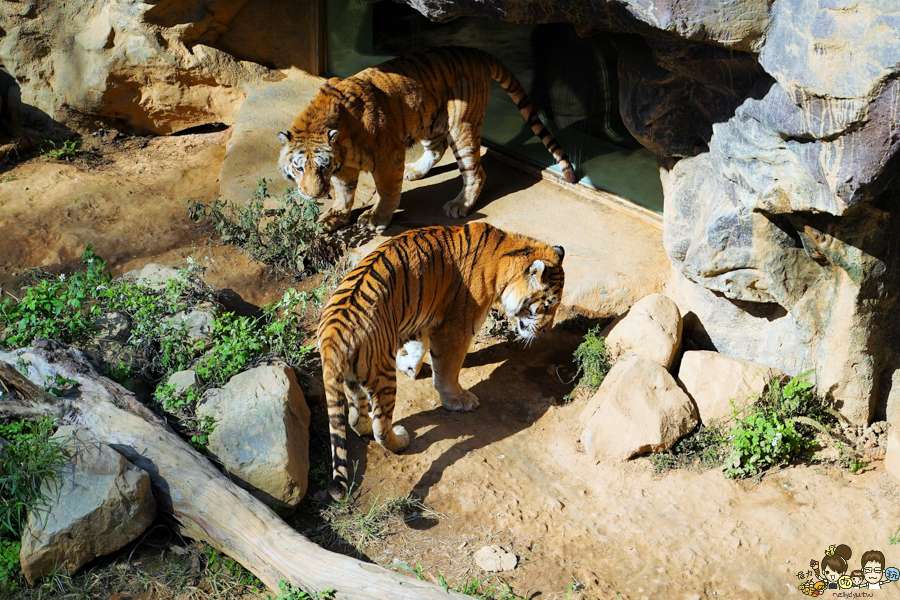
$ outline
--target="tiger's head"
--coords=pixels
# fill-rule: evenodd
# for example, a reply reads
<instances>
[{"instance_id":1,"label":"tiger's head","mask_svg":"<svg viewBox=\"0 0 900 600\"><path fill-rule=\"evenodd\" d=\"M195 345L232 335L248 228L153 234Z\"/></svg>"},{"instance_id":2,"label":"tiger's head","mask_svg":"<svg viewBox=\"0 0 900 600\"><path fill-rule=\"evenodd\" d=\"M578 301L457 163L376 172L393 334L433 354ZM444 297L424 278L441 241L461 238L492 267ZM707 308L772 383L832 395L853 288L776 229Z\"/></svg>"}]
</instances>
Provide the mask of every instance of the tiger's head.
<instances>
[{"instance_id":1,"label":"tiger's head","mask_svg":"<svg viewBox=\"0 0 900 600\"><path fill-rule=\"evenodd\" d=\"M328 129L320 133L309 131L301 132L294 129L279 132L278 136L283 146L279 160L279 165L285 178L296 183L298 191L303 198L316 199L324 198L330 190L332 176L341 169L340 161L335 152L338 130Z\"/></svg>"},{"instance_id":2,"label":"tiger's head","mask_svg":"<svg viewBox=\"0 0 900 600\"><path fill-rule=\"evenodd\" d=\"M530 342L535 336L549 330L552 326L562 295L564 283L564 272L561 264L566 252L561 246L554 246L546 255L529 262L524 271L505 287L500 297L500 301L507 318L513 322L520 337Z\"/></svg>"}]
</instances>

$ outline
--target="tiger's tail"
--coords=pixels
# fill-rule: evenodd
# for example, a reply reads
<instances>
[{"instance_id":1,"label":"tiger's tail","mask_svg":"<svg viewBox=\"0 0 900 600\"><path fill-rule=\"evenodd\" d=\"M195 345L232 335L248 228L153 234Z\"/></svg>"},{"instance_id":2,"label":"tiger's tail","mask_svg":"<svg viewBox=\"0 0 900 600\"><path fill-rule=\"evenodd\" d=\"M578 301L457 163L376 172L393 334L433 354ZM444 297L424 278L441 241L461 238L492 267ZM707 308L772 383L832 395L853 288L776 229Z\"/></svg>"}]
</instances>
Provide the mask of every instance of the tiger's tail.
<instances>
[{"instance_id":1,"label":"tiger's tail","mask_svg":"<svg viewBox=\"0 0 900 600\"><path fill-rule=\"evenodd\" d=\"M520 113L532 130L541 140L557 161L567 182L576 183L578 178L565 151L543 124L540 119L537 111L518 80L512 72L495 57L489 55L491 59L491 77L498 82L509 95L517 107Z\"/></svg>"},{"instance_id":2,"label":"tiger's tail","mask_svg":"<svg viewBox=\"0 0 900 600\"><path fill-rule=\"evenodd\" d=\"M332 358L323 356L323 380L327 406L333 467L333 477L328 486L328 493L336 500L341 500L346 497L349 489L349 482L347 448L347 404L343 390L344 376L341 368Z\"/></svg>"}]
</instances>

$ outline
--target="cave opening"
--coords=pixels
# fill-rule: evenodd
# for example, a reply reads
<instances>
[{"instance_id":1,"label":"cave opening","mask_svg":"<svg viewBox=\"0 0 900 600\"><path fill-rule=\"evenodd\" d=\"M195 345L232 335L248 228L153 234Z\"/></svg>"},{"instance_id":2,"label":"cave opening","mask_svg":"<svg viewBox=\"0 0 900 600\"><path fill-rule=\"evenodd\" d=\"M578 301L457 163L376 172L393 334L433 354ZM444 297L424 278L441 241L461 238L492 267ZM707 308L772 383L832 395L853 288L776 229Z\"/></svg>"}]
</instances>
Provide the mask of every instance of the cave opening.
<instances>
[{"instance_id":1,"label":"cave opening","mask_svg":"<svg viewBox=\"0 0 900 600\"><path fill-rule=\"evenodd\" d=\"M363 0L326 0L326 65L329 75L346 77L394 57L439 46L457 45L480 48L498 57L519 79L547 126L575 164L583 185L608 192L662 215L663 195L656 154L640 145L627 130L620 117L615 33L578 37L572 24L516 24L492 19L464 17L445 23L433 22L409 6L390 2L369 3ZM482 135L487 146L517 160L561 173L550 155L531 131L506 93L494 81Z\"/></svg>"}]
</instances>

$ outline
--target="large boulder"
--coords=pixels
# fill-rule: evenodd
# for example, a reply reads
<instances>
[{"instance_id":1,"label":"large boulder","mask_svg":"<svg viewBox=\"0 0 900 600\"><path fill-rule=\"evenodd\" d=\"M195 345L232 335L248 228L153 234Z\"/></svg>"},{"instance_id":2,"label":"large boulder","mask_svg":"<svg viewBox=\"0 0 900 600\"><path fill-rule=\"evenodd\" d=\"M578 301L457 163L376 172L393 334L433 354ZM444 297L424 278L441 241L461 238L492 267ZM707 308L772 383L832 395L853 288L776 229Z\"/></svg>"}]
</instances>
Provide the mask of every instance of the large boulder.
<instances>
[{"instance_id":1,"label":"large boulder","mask_svg":"<svg viewBox=\"0 0 900 600\"><path fill-rule=\"evenodd\" d=\"M232 123L251 84L282 77L275 69L298 67L313 71L317 68L315 4L309 0L287 3L270 0L210 0L203 2L168 0L150 3L80 0L64 3L40 0L0 3L0 61L21 86L13 103L33 107L79 131L103 125L138 132L168 133L210 123Z\"/></svg>"},{"instance_id":2,"label":"large boulder","mask_svg":"<svg viewBox=\"0 0 900 600\"><path fill-rule=\"evenodd\" d=\"M707 423L730 418L733 409L743 409L765 394L771 381L783 379L784 373L780 370L747 361L743 361L710 351L688 351L683 354L678 374L678 382L696 404L701 422Z\"/></svg>"},{"instance_id":3,"label":"large boulder","mask_svg":"<svg viewBox=\"0 0 900 600\"><path fill-rule=\"evenodd\" d=\"M662 294L654 293L643 298L634 305L623 318L613 325L606 337L606 345L610 358L614 360L621 356L631 353L650 358L667 369L671 367L681 343L682 327L682 319L677 304Z\"/></svg>"},{"instance_id":4,"label":"large boulder","mask_svg":"<svg viewBox=\"0 0 900 600\"><path fill-rule=\"evenodd\" d=\"M698 425L697 408L664 367L652 359L637 355L628 355L618 360L604 380L600 388L582 412L580 418L584 428L580 439L588 455L597 460L603 457L625 460L643 453L666 451L680 438Z\"/></svg>"},{"instance_id":5,"label":"large boulder","mask_svg":"<svg viewBox=\"0 0 900 600\"><path fill-rule=\"evenodd\" d=\"M48 506L32 510L23 533L20 560L23 572L30 584L60 568L71 575L89 561L117 550L137 538L156 518L156 503L152 494L149 474L133 465L108 445L91 440L87 435L71 426L60 427L56 435L67 439L66 446L72 458L58 470L56 483L45 482L41 490L49 502Z\"/></svg>"},{"instance_id":6,"label":"large boulder","mask_svg":"<svg viewBox=\"0 0 900 600\"><path fill-rule=\"evenodd\" d=\"M209 436L208 452L221 462L237 483L271 507L289 510L299 503L306 491L309 466L308 450L310 413L303 394L293 372L289 367L272 365L258 367L236 375L222 388L208 389L196 411L202 417L211 417L217 426Z\"/></svg>"}]
</instances>

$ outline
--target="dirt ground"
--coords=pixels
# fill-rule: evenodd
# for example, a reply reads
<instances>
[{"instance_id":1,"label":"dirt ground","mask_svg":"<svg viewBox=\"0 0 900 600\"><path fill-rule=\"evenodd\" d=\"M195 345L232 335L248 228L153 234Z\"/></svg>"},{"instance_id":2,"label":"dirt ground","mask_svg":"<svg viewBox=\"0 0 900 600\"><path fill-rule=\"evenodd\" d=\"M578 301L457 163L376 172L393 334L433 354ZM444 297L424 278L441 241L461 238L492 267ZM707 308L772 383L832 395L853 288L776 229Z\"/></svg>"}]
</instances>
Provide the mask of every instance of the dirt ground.
<instances>
[{"instance_id":1,"label":"dirt ground","mask_svg":"<svg viewBox=\"0 0 900 600\"><path fill-rule=\"evenodd\" d=\"M729 481L718 471L676 472L656 477L648 459L595 464L580 450L578 417L586 400L562 403L574 385L571 358L584 329L558 327L526 349L521 344L482 339L467 359L461 379L483 402L474 413L451 413L441 409L426 366L417 381L400 376L396 420L415 436L408 451L392 455L373 442L351 436L351 456L365 497L395 497L414 492L432 511L394 530L386 540L365 550L368 558L385 566L420 565L429 579L441 574L450 581L488 576L474 564L473 554L485 545L496 544L518 556L517 568L500 574L519 595L547 600L567 598L800 598L798 573L808 571L810 559L821 561L829 545L843 543L852 547L851 569L859 568L859 556L870 548L884 551L889 566L900 566L900 546L889 545L888 537L900 526L900 490L878 461L855 475L834 466L792 466L750 481ZM216 196L227 131L160 138L118 138L111 134L86 140L86 152L69 164L37 157L0 170L0 282L13 282L22 269L41 266L60 273L76 264L86 241L120 274L153 261L181 266L188 256L207 268L208 284L233 291L257 306L277 297L291 281L277 280L238 251L212 241L188 219L186 201ZM889 585L871 597L900 597L900 584Z\"/></svg>"}]
</instances>

